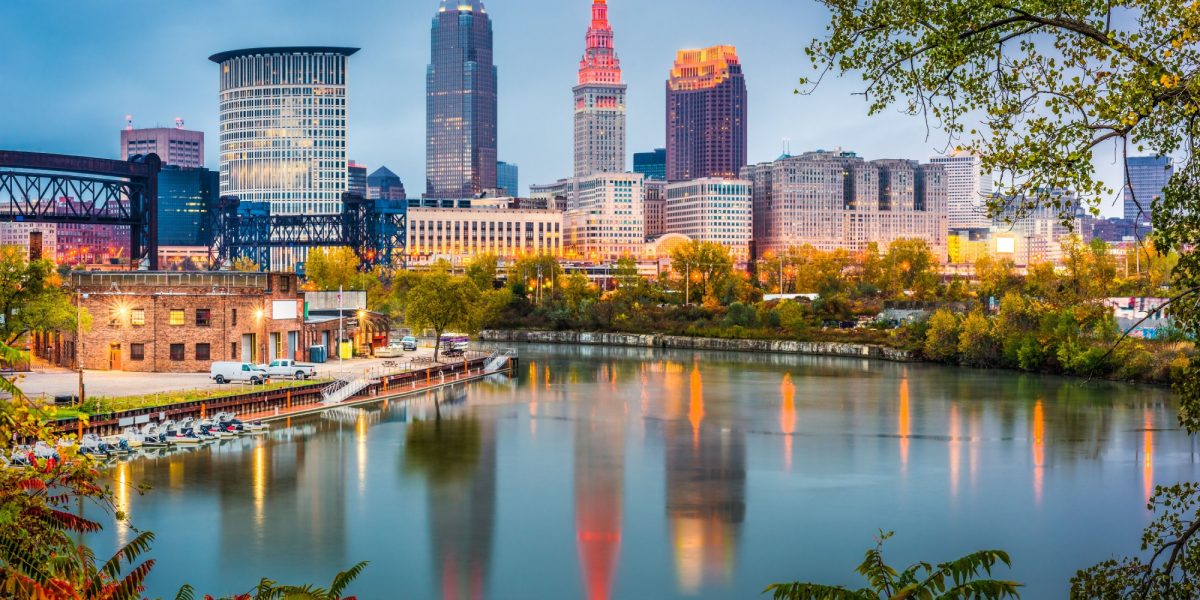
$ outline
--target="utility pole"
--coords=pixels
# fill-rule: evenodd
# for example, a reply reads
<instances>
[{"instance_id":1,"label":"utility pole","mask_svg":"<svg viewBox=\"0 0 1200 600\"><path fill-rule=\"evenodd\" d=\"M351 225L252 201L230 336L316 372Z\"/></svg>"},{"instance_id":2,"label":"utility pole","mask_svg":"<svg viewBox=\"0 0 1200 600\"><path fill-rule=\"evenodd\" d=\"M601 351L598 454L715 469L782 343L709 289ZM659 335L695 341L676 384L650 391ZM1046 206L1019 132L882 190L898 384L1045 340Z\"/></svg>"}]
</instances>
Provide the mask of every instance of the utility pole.
<instances>
[{"instance_id":1,"label":"utility pole","mask_svg":"<svg viewBox=\"0 0 1200 600\"><path fill-rule=\"evenodd\" d=\"M76 364L78 373L78 388L77 401L79 405L83 405L85 390L83 377L82 356L83 344L81 318L81 308L83 293L77 289L77 319L75 353Z\"/></svg>"},{"instance_id":2,"label":"utility pole","mask_svg":"<svg viewBox=\"0 0 1200 600\"><path fill-rule=\"evenodd\" d=\"M690 305L690 263L685 263L685 305Z\"/></svg>"},{"instance_id":3,"label":"utility pole","mask_svg":"<svg viewBox=\"0 0 1200 600\"><path fill-rule=\"evenodd\" d=\"M344 320L343 309L343 286L339 286L338 298L339 308L339 322L338 337L336 345L336 349L339 359L339 367L344 366L344 360L342 351L343 327Z\"/></svg>"}]
</instances>

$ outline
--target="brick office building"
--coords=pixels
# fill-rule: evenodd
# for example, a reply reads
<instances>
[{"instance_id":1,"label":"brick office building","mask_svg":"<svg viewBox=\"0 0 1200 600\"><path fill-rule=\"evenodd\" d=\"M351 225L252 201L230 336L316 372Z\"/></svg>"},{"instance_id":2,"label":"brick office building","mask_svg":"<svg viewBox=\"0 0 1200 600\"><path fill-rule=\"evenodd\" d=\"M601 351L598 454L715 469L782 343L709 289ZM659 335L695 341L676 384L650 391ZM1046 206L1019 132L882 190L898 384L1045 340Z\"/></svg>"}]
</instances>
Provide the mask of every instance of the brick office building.
<instances>
[{"instance_id":1,"label":"brick office building","mask_svg":"<svg viewBox=\"0 0 1200 600\"><path fill-rule=\"evenodd\" d=\"M274 358L304 358L304 305L295 274L223 272L85 272L71 274L70 284L92 319L91 329L83 333L82 362L84 369L147 372L208 372L212 361L226 360L261 363ZM74 366L75 331L35 340L35 351L39 356L65 366Z\"/></svg>"}]
</instances>

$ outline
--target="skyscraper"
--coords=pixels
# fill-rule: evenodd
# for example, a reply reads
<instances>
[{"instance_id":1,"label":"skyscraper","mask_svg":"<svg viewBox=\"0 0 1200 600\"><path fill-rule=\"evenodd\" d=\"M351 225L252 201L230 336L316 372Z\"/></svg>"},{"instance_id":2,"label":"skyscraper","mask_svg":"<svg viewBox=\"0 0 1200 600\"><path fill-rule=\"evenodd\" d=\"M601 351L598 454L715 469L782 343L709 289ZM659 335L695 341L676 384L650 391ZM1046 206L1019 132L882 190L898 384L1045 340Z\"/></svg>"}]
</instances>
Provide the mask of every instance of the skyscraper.
<instances>
[{"instance_id":1,"label":"skyscraper","mask_svg":"<svg viewBox=\"0 0 1200 600\"><path fill-rule=\"evenodd\" d=\"M946 155L931 157L930 163L943 165L946 171L948 193L949 229L985 229L991 226L991 219L987 216L986 201L993 191L993 183L991 174L984 171L981 157L972 153L957 149Z\"/></svg>"},{"instance_id":2,"label":"skyscraper","mask_svg":"<svg viewBox=\"0 0 1200 600\"><path fill-rule=\"evenodd\" d=\"M659 148L649 152L644 152L634 153L633 162L633 171L645 175L647 180L653 180L666 181L666 148Z\"/></svg>"},{"instance_id":3,"label":"skyscraper","mask_svg":"<svg viewBox=\"0 0 1200 600\"><path fill-rule=\"evenodd\" d=\"M342 211L341 195L347 190L347 95L348 59L358 48L318 47L276 47L226 51L210 57L220 68L220 195L238 196L243 203L269 203L270 213L279 215L338 214ZM271 267L287 271L306 257L307 248L272 249Z\"/></svg>"},{"instance_id":4,"label":"skyscraper","mask_svg":"<svg viewBox=\"0 0 1200 600\"><path fill-rule=\"evenodd\" d=\"M183 168L167 165L159 172L157 213L158 219L158 243L160 247L169 246L204 247L212 244L212 237L210 211L212 204L219 196L219 176L217 172L201 168Z\"/></svg>"},{"instance_id":5,"label":"skyscraper","mask_svg":"<svg viewBox=\"0 0 1200 600\"><path fill-rule=\"evenodd\" d=\"M482 0L443 0L431 29L431 60L427 72L427 173L426 198L465 199L497 186L497 71L493 63L493 34L490 20Z\"/></svg>"},{"instance_id":6,"label":"skyscraper","mask_svg":"<svg viewBox=\"0 0 1200 600\"><path fill-rule=\"evenodd\" d=\"M574 109L575 177L585 177L600 173L624 173L626 163L626 85L622 83L620 61L615 52L613 31L608 20L607 0L593 0L591 23L586 35L586 49L579 66L578 83L574 88Z\"/></svg>"},{"instance_id":7,"label":"skyscraper","mask_svg":"<svg viewBox=\"0 0 1200 600\"><path fill-rule=\"evenodd\" d=\"M712 177L735 178L747 163L747 89L739 60L734 46L715 46L704 49L679 51L666 86L667 181L678 181Z\"/></svg>"},{"instance_id":8,"label":"skyscraper","mask_svg":"<svg viewBox=\"0 0 1200 600\"><path fill-rule=\"evenodd\" d=\"M1157 156L1128 157L1128 173L1129 181L1124 190L1124 218L1137 224L1137 232L1143 233L1149 229L1145 224L1151 222L1152 208L1155 203L1162 198L1163 191L1173 174L1173 165L1171 157Z\"/></svg>"},{"instance_id":9,"label":"skyscraper","mask_svg":"<svg viewBox=\"0 0 1200 600\"><path fill-rule=\"evenodd\" d=\"M152 154L157 154L162 161L163 166L175 166L187 168L200 168L204 166L204 132L198 131L184 130L180 120L176 128L157 127L153 128L135 129L131 126L120 132L121 160L128 160L131 156Z\"/></svg>"},{"instance_id":10,"label":"skyscraper","mask_svg":"<svg viewBox=\"0 0 1200 600\"><path fill-rule=\"evenodd\" d=\"M352 161L348 164L347 173L347 192L365 198L367 197L367 167Z\"/></svg>"},{"instance_id":11,"label":"skyscraper","mask_svg":"<svg viewBox=\"0 0 1200 600\"><path fill-rule=\"evenodd\" d=\"M498 187L504 189L509 196L516 197L520 195L519 184L519 169L518 165L499 161L497 164L497 183Z\"/></svg>"},{"instance_id":12,"label":"skyscraper","mask_svg":"<svg viewBox=\"0 0 1200 600\"><path fill-rule=\"evenodd\" d=\"M393 172L385 166L381 167L369 175L366 180L368 199L401 200L407 200L405 188L401 179Z\"/></svg>"}]
</instances>

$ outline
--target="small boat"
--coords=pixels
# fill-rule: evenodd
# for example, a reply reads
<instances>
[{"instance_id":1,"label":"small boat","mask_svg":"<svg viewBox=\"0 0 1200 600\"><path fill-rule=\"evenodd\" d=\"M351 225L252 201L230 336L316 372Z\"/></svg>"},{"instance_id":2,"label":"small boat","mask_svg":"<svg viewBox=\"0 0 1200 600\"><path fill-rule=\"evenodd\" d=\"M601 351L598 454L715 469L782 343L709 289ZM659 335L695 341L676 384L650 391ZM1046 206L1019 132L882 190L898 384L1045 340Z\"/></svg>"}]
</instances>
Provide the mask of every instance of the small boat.
<instances>
[{"instance_id":1,"label":"small boat","mask_svg":"<svg viewBox=\"0 0 1200 600\"><path fill-rule=\"evenodd\" d=\"M109 453L124 454L132 453L137 448L141 446L142 442L138 438L136 430L132 427L128 427L120 434L105 437L100 440L107 446Z\"/></svg>"},{"instance_id":2,"label":"small boat","mask_svg":"<svg viewBox=\"0 0 1200 600\"><path fill-rule=\"evenodd\" d=\"M153 423L148 423L143 426L141 430L135 433L139 443L142 448L159 448L169 446L165 430L160 431L159 426Z\"/></svg>"},{"instance_id":3,"label":"small boat","mask_svg":"<svg viewBox=\"0 0 1200 600\"><path fill-rule=\"evenodd\" d=\"M172 428L168 432L168 442L176 444L184 444L186 445L197 444L212 438L206 436L202 436L198 430L194 427L194 419L189 417L176 424L172 422Z\"/></svg>"},{"instance_id":4,"label":"small boat","mask_svg":"<svg viewBox=\"0 0 1200 600\"><path fill-rule=\"evenodd\" d=\"M241 433L245 431L244 424L231 413L223 412L217 414L215 420L218 426L223 429L237 433Z\"/></svg>"},{"instance_id":5,"label":"small boat","mask_svg":"<svg viewBox=\"0 0 1200 600\"><path fill-rule=\"evenodd\" d=\"M13 468L20 468L30 466L32 462L31 458L33 454L32 448L28 446L17 446L11 453L11 457L5 457L6 462L6 466Z\"/></svg>"},{"instance_id":6,"label":"small boat","mask_svg":"<svg viewBox=\"0 0 1200 600\"><path fill-rule=\"evenodd\" d=\"M31 450L32 455L38 459L43 460L53 460L57 461L61 460L61 455L57 450L44 441L37 441Z\"/></svg>"},{"instance_id":7,"label":"small boat","mask_svg":"<svg viewBox=\"0 0 1200 600\"><path fill-rule=\"evenodd\" d=\"M98 456L107 457L110 453L110 448L97 434L85 434L79 441L79 450L81 454L92 456Z\"/></svg>"},{"instance_id":8,"label":"small boat","mask_svg":"<svg viewBox=\"0 0 1200 600\"><path fill-rule=\"evenodd\" d=\"M209 419L203 419L200 424L201 430L208 434L220 439L232 438L238 434L234 431L231 431L228 427L224 427L217 423Z\"/></svg>"}]
</instances>

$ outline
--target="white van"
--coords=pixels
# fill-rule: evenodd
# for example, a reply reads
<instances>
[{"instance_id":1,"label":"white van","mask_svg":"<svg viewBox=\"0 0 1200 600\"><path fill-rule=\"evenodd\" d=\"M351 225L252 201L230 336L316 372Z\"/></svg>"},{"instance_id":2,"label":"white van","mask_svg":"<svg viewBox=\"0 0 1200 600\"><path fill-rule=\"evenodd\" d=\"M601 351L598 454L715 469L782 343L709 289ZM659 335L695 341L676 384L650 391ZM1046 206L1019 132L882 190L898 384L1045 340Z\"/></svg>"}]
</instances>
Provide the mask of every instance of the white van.
<instances>
[{"instance_id":1,"label":"white van","mask_svg":"<svg viewBox=\"0 0 1200 600\"><path fill-rule=\"evenodd\" d=\"M213 362L210 369L210 377L218 384L223 384L229 382L244 382L256 385L266 383L269 379L267 372L260 367L250 363L230 362Z\"/></svg>"}]
</instances>

